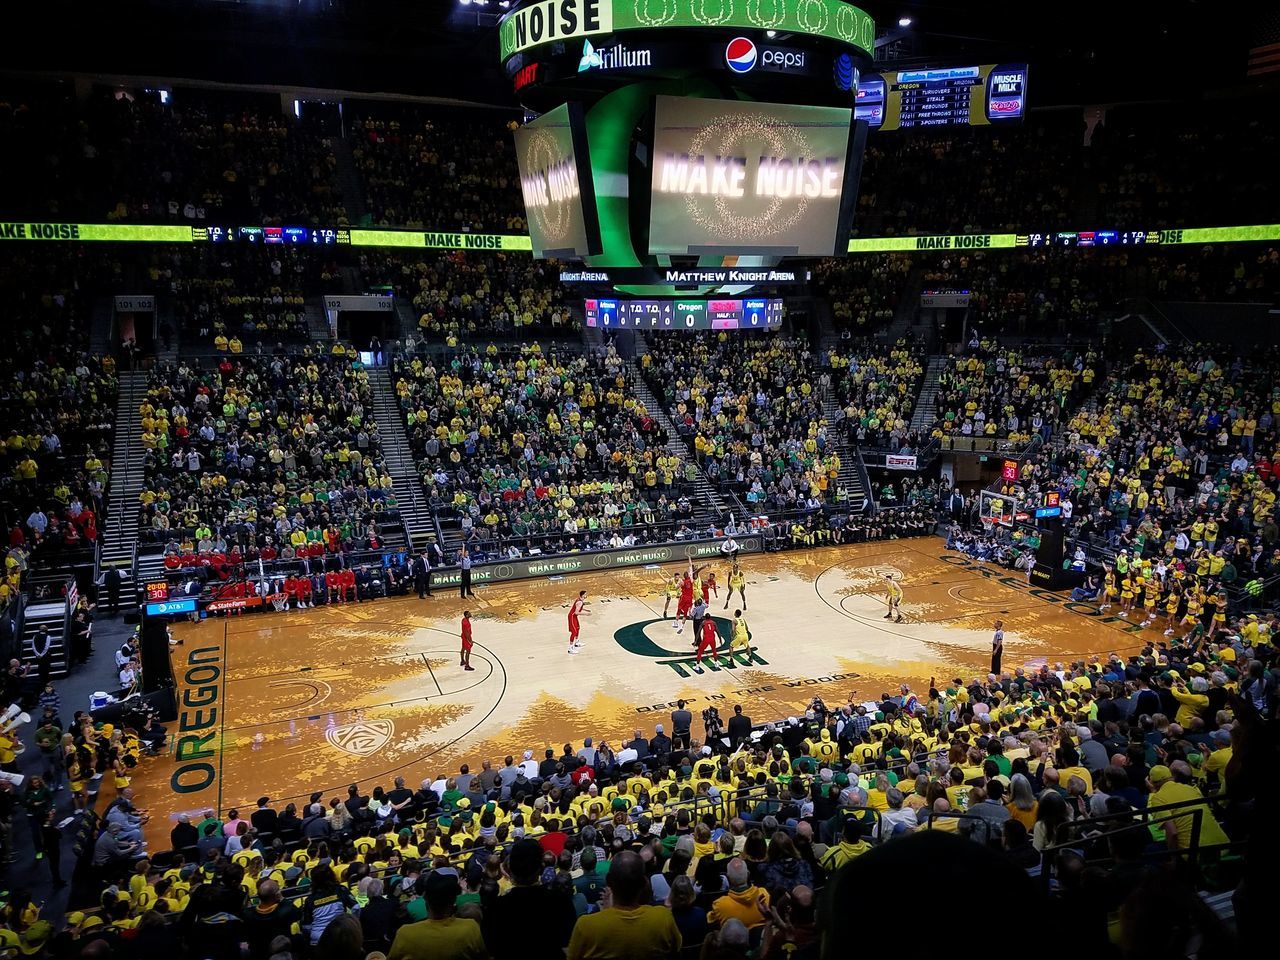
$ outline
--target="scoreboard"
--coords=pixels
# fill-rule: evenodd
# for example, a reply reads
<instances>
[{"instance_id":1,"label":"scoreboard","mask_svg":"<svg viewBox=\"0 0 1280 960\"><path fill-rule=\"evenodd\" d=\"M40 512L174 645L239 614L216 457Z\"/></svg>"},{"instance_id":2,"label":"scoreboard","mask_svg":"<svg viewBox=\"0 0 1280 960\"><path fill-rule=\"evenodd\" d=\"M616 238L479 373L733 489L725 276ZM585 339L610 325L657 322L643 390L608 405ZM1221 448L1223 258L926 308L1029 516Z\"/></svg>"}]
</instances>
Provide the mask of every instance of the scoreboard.
<instances>
[{"instance_id":1,"label":"scoreboard","mask_svg":"<svg viewBox=\"0 0 1280 960\"><path fill-rule=\"evenodd\" d=\"M593 298L584 301L585 322L588 327L657 330L775 330L781 328L784 312L783 300L779 299L720 299L702 300Z\"/></svg>"},{"instance_id":2,"label":"scoreboard","mask_svg":"<svg viewBox=\"0 0 1280 960\"><path fill-rule=\"evenodd\" d=\"M974 66L900 71L865 75L859 81L856 95L855 118L867 121L872 129L889 130L931 126L1007 124L1021 121L1026 115L1027 64L989 64Z\"/></svg>"}]
</instances>

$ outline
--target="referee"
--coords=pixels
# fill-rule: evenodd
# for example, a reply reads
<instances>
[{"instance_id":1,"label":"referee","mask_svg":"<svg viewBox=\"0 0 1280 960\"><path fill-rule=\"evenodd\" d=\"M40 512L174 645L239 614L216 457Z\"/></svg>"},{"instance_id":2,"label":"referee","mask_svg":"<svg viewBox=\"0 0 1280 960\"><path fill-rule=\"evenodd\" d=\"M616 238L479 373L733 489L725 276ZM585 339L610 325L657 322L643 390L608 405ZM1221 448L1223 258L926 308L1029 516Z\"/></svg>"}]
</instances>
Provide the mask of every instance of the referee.
<instances>
[{"instance_id":1,"label":"referee","mask_svg":"<svg viewBox=\"0 0 1280 960\"><path fill-rule=\"evenodd\" d=\"M475 595L471 587L471 572L472 562L465 545L460 547L459 561L461 570L460 593L460 597L464 599L474 597Z\"/></svg>"}]
</instances>

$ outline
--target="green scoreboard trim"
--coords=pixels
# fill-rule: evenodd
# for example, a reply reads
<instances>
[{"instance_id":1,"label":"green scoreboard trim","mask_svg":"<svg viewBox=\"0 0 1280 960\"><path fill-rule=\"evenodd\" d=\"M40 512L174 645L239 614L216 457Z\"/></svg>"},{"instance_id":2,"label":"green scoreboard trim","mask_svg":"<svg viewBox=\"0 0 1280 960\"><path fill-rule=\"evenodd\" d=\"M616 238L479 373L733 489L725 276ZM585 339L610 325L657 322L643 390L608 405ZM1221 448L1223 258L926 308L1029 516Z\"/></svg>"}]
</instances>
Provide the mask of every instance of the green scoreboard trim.
<instances>
[{"instance_id":1,"label":"green scoreboard trim","mask_svg":"<svg viewBox=\"0 0 1280 960\"><path fill-rule=\"evenodd\" d=\"M651 29L721 28L743 30L767 30L820 37L857 48L869 56L874 54L875 24L870 14L841 0L538 0L506 13L499 23L500 57L503 62L516 54L550 43L624 31Z\"/></svg>"}]
</instances>

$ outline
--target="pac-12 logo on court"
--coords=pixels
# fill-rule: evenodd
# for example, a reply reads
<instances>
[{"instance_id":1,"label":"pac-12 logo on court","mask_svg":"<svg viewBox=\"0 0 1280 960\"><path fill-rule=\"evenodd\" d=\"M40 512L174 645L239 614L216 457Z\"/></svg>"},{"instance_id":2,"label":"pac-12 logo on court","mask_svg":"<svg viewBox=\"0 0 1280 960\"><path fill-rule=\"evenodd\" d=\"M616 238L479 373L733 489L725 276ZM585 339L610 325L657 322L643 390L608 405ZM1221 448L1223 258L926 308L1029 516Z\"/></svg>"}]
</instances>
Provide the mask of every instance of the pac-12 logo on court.
<instances>
[{"instance_id":1,"label":"pac-12 logo on court","mask_svg":"<svg viewBox=\"0 0 1280 960\"><path fill-rule=\"evenodd\" d=\"M669 667L680 677L688 677L694 674L695 652L692 646L692 621L688 622L686 632L678 634L673 629L674 621L658 618L630 624L615 631L614 639L624 650L635 655L651 659L657 664ZM715 655L702 661L703 669L711 673L756 665L768 665L753 646L731 652L728 645L733 629L731 620L721 617L712 617L720 636L720 644ZM672 644L683 649L668 649L657 641L654 636L663 637L663 643Z\"/></svg>"},{"instance_id":2,"label":"pac-12 logo on court","mask_svg":"<svg viewBox=\"0 0 1280 960\"><path fill-rule=\"evenodd\" d=\"M374 754L389 742L394 731L393 721L382 719L359 719L354 722L326 729L326 740L336 749L358 757L365 757Z\"/></svg>"}]
</instances>

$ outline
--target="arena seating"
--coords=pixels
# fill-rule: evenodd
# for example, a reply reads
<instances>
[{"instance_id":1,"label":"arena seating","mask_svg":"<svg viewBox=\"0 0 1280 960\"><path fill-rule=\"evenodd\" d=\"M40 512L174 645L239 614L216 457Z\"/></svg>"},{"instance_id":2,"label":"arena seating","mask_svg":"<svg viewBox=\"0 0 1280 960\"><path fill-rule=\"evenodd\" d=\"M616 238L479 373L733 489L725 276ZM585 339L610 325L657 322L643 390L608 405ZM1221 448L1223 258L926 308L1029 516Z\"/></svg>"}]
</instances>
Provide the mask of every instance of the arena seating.
<instances>
[{"instance_id":1,"label":"arena seating","mask_svg":"<svg viewBox=\"0 0 1280 960\"><path fill-rule=\"evenodd\" d=\"M492 346L484 352L464 352L442 360L417 356L397 358L393 370L396 388L430 503L438 516L457 522L470 549L483 555L509 550L558 552L606 543L615 535L641 542L670 537L693 515L686 493L684 463L663 447L668 437L629 390L626 369L614 353L599 358L543 352L536 345L505 355Z\"/></svg>"},{"instance_id":2,"label":"arena seating","mask_svg":"<svg viewBox=\"0 0 1280 960\"><path fill-rule=\"evenodd\" d=\"M815 269L816 282L829 300L834 325L839 330L862 335L873 333L893 320L914 262L909 255L888 254L884 255L863 255L841 259L820 260Z\"/></svg>"},{"instance_id":3,"label":"arena seating","mask_svg":"<svg viewBox=\"0 0 1280 960\"><path fill-rule=\"evenodd\" d=\"M199 249L153 264L152 274L159 287L172 290L178 326L186 342L211 343L220 351L237 353L261 345L270 348L276 343L305 341L309 335L305 311L306 293L332 286L338 270L310 250L298 251L287 248L267 249L250 245L228 246L218 249Z\"/></svg>"},{"instance_id":4,"label":"arena seating","mask_svg":"<svg viewBox=\"0 0 1280 960\"><path fill-rule=\"evenodd\" d=\"M444 252L437 254L403 254L367 252L360 256L360 272L367 287L390 285L401 299L411 302L418 316L419 335L454 346L475 335L526 336L547 333L563 333L573 328L564 290L557 281L558 267L545 261L534 260L525 254Z\"/></svg>"},{"instance_id":5,"label":"arena seating","mask_svg":"<svg viewBox=\"0 0 1280 960\"><path fill-rule=\"evenodd\" d=\"M147 485L142 494L140 528L143 538L166 544L166 552L179 556L238 552L243 557L268 553L287 560L320 544L328 554L355 549L377 549L383 537L377 526L382 513L397 508L391 482L384 470L380 436L371 411L367 373L348 357L306 355L298 357L224 357L211 366L186 361L158 366L152 373L142 415Z\"/></svg>"},{"instance_id":6,"label":"arena seating","mask_svg":"<svg viewBox=\"0 0 1280 960\"><path fill-rule=\"evenodd\" d=\"M832 349L828 358L834 384L834 395L840 407L836 417L848 439L860 447L899 449L904 445L918 447L920 438L908 431L923 372L923 355L905 341L900 341L891 348L878 347L871 342Z\"/></svg>"},{"instance_id":7,"label":"arena seating","mask_svg":"<svg viewBox=\"0 0 1280 960\"><path fill-rule=\"evenodd\" d=\"M768 335L731 337L704 334L695 336L660 335L650 338L648 352L641 357L641 370L647 382L664 403L677 431L688 443L710 481L739 493L750 509L767 512L819 507L839 469L839 458L829 446L812 352L806 341Z\"/></svg>"},{"instance_id":8,"label":"arena seating","mask_svg":"<svg viewBox=\"0 0 1280 960\"><path fill-rule=\"evenodd\" d=\"M1230 890L1244 867L1234 852L1255 827L1246 805L1257 789L1231 759L1259 744L1262 731L1181 684L1177 671L1210 678L1220 692L1237 672L1216 648L1174 644L1168 651L1041 667L996 678L961 678L918 693L907 687L836 705L816 701L804 716L727 731L717 711L703 710L700 734L683 750L658 727L614 745L591 736L536 755L532 749L448 770L424 767L420 783L397 782L320 799L314 806L272 803L268 787L257 808L185 816L171 831L172 850L139 860L118 837L136 831L139 812L129 796L109 819L122 825L90 869L94 904L67 916L71 938L122 941L168 926L179 948L246 942L252 958L280 950L266 936L282 935L297 955L324 951L348 922L364 949L403 950L402 925L423 915L472 917L491 956L507 955L526 931L507 922L525 887L539 887L540 934L552 952L591 935L593 915L613 907L655 905L671 916L616 935L632 947L690 953L728 940L741 922L766 958L783 944L815 944L839 922L810 908L822 892L843 903L845 878L875 877L888 856L942 858L974 882L999 882L1027 903L1049 903L1047 892L1089 858L1073 919L1105 931L1108 911L1164 904L1171 889ZM26 911L15 914L9 928L26 944L50 934ZM1136 715L1123 712L1126 670L1141 678ZM1126 864L1142 879L1116 893L1108 878ZM76 734L91 765L96 733ZM628 870L650 880L633 894ZM264 929L263 910L281 921ZM1189 921L1212 930L1211 916ZM785 926L765 908L784 910Z\"/></svg>"},{"instance_id":9,"label":"arena seating","mask_svg":"<svg viewBox=\"0 0 1280 960\"><path fill-rule=\"evenodd\" d=\"M952 369L944 372L939 381L936 418L931 434L936 437L985 437L1025 445L1036 434L1047 440L1072 407L1096 385L1098 356L1091 351L1042 352L1004 348L994 341L973 341L968 355L956 358Z\"/></svg>"},{"instance_id":10,"label":"arena seating","mask_svg":"<svg viewBox=\"0 0 1280 960\"><path fill-rule=\"evenodd\" d=\"M171 569L234 582L250 559L318 586L354 555L382 555L398 509L364 371L352 356L304 350L303 298L344 287L343 267L413 303L423 341L387 350L410 447L448 546L466 543L477 560L683 538L696 532L697 474L773 518L759 533L775 549L924 536L950 511L946 550L1022 571L1032 553L1020 538L976 522L976 503L952 505L942 479L903 477L879 489L880 509L849 516L827 493L840 468L836 439L884 451L959 437L987 438L1028 454L1002 492L1035 499L1054 490L1070 505L1065 528L1089 577L1070 597L1130 620L1111 656L960 678L944 657L931 689L872 690L731 736L711 710L687 749L649 725L616 745L584 727L562 751L513 740L511 757L474 757L457 772L417 763L403 781L278 809L265 782L260 809L190 815L173 826L169 850L135 848L149 798L127 792L73 821L79 862L65 924L23 890L50 861L15 864L0 915L0 949L12 956L285 960L482 956L577 956L622 909L654 906L614 939L637 955L777 960L913 947L898 918L920 892L987 898L1018 929L987 950L1046 931L1069 949L1108 957L1234 954L1211 908L1235 890L1240 911L1265 898L1274 779L1280 539L1276 518L1280 357L1272 336L1257 350L1179 341L1141 348L1082 340L1130 298L1275 302L1280 252L1259 246L858 257L815 269L842 338L651 336L637 364L678 432L669 437L613 349L582 355L532 338L576 331L552 265L514 254L401 254L231 246L162 252L13 245L0 274L15 334L0 366L0 500L12 522L0 613L25 584L23 564L96 539L106 504L117 361L88 354L90 301L148 283L172 301L185 350L148 370L140 533ZM1077 112L1033 116L1022 129L887 133L871 143L861 199L864 234L1276 222L1274 115L1249 102L1210 118L1170 107L1112 108L1086 147ZM99 92L84 103L39 85L0 102L0 132L37 149L0 151L0 176L28 186L5 215L149 222L345 223L335 154L321 133L280 115L278 97L176 92L173 106ZM378 106L359 109L349 140L373 222L479 232L524 230L506 117ZM108 783L165 739L97 727L86 713L21 760L25 784L0 783L0 857L83 803L92 772ZM928 438L909 429L927 361L921 343L856 340L890 325L911 278L973 291L967 339L943 375ZM477 918L466 953L415 942L407 921ZM5 689L69 719L72 705L36 693L11 669ZM0 733L0 767L19 769L10 739ZM939 925L933 939L978 942Z\"/></svg>"},{"instance_id":11,"label":"arena seating","mask_svg":"<svg viewBox=\"0 0 1280 960\"><path fill-rule=\"evenodd\" d=\"M524 229L518 177L509 125L515 119L496 111L441 110L432 112L410 109L395 113L381 107L371 110L353 124L351 136L356 163L366 185L367 205L376 224L477 232L515 232Z\"/></svg>"},{"instance_id":12,"label":"arena seating","mask_svg":"<svg viewBox=\"0 0 1280 960\"><path fill-rule=\"evenodd\" d=\"M1 498L10 519L9 545L24 548L27 560L40 564L58 559L64 552L93 547L105 517L117 384L115 359L90 356L86 350L86 301L75 285L78 276L90 282L105 265L91 254L70 259L39 250L15 250L0 272L0 289L4 292L14 340L0 361L0 403L5 423L0 449Z\"/></svg>"}]
</instances>

